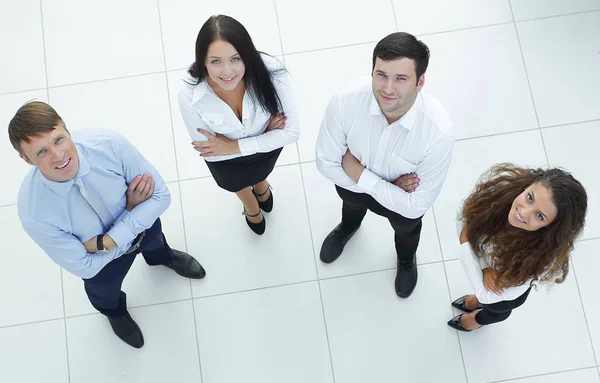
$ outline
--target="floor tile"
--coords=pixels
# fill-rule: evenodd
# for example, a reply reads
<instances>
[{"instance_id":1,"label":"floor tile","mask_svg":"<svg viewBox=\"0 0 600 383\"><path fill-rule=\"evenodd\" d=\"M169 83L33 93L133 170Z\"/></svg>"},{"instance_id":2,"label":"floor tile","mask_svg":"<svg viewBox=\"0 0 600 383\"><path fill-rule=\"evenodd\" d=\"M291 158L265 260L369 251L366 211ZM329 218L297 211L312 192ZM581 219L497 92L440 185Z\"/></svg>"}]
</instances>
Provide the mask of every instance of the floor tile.
<instances>
[{"instance_id":1,"label":"floor tile","mask_svg":"<svg viewBox=\"0 0 600 383\"><path fill-rule=\"evenodd\" d=\"M189 252L197 257L207 270L207 277L202 280L192 282L194 297L198 297L311 280L316 280L315 262L313 255L306 208L304 200L300 170L297 165L276 168L268 180L273 185L274 205L273 212L265 214L266 224L266 232L261 236L254 234L247 225L242 214L242 204L234 194L219 188L212 178L181 182L185 230Z\"/></svg>"},{"instance_id":2,"label":"floor tile","mask_svg":"<svg viewBox=\"0 0 600 383\"><path fill-rule=\"evenodd\" d=\"M347 84L360 77L371 75L374 44L362 44L360 45L289 55L285 55L285 64L290 74L294 93L300 117L301 129L301 134L298 142L300 158L302 162L315 160L315 145L325 110L332 96L343 89Z\"/></svg>"},{"instance_id":3,"label":"floor tile","mask_svg":"<svg viewBox=\"0 0 600 383\"><path fill-rule=\"evenodd\" d=\"M195 44L199 31L202 26L211 15L223 14L232 17L241 23L248 31L257 49L272 55L280 55L281 51L276 10L273 0L256 0L252 1L234 0L226 2L201 2L190 0L160 0L159 3L165 51L165 57L168 70L187 68L195 61Z\"/></svg>"},{"instance_id":4,"label":"floor tile","mask_svg":"<svg viewBox=\"0 0 600 383\"><path fill-rule=\"evenodd\" d=\"M64 320L51 321L5 328L0 328L0 382L34 382L65 383L69 382Z\"/></svg>"},{"instance_id":5,"label":"floor tile","mask_svg":"<svg viewBox=\"0 0 600 383\"><path fill-rule=\"evenodd\" d=\"M449 172L442 191L434 206L436 218L444 260L457 258L459 244L456 231L456 219L463 202L471 193L481 175L493 165L502 162L511 162L520 166L538 167L547 165L541 136L538 130L523 132L490 137L480 138L457 142Z\"/></svg>"},{"instance_id":6,"label":"floor tile","mask_svg":"<svg viewBox=\"0 0 600 383\"><path fill-rule=\"evenodd\" d=\"M306 283L235 294L199 299L194 300L196 311L196 323L198 330L198 339L205 383L236 382L259 382L263 383L296 382L333 382L322 309L317 282Z\"/></svg>"},{"instance_id":7,"label":"floor tile","mask_svg":"<svg viewBox=\"0 0 600 383\"><path fill-rule=\"evenodd\" d=\"M333 184L319 173L314 163L302 164L303 174L315 253L319 276L325 278L393 268L397 265L393 230L388 220L373 213L369 212L360 228L352 239L348 242L342 255L332 264L323 264L319 258L320 249L325 238L329 233L341 220L342 201L338 195ZM434 220L432 212L428 212L424 217L420 243L417 253L417 260L419 264L438 261L442 259Z\"/></svg>"},{"instance_id":8,"label":"floor tile","mask_svg":"<svg viewBox=\"0 0 600 383\"><path fill-rule=\"evenodd\" d=\"M140 0L110 0L99 2L88 0L42 0L43 16L49 86L54 86L149 73L164 70L164 60L161 42L161 36L157 3Z\"/></svg>"},{"instance_id":9,"label":"floor tile","mask_svg":"<svg viewBox=\"0 0 600 383\"><path fill-rule=\"evenodd\" d=\"M510 6L508 0L496 0L483 2L475 0L462 0L450 2L439 0L428 0L416 2L407 2L400 0L393 0L398 29L413 34L422 34L476 27L513 21ZM427 17L415 17L415 15L427 15ZM430 12L433 8L436 12Z\"/></svg>"},{"instance_id":10,"label":"floor tile","mask_svg":"<svg viewBox=\"0 0 600 383\"><path fill-rule=\"evenodd\" d=\"M600 382L599 374L597 368L589 368L591 369L586 369L553 374L543 375L527 378L513 380L507 381L511 383L576 383L596 383Z\"/></svg>"},{"instance_id":11,"label":"floor tile","mask_svg":"<svg viewBox=\"0 0 600 383\"><path fill-rule=\"evenodd\" d=\"M16 206L0 207L0 226L4 240L0 242L0 254L3 254L3 266L0 270L0 301L2 305L0 312L0 326L4 326L59 318L63 317L63 307L60 269L27 235L23 229L19 220Z\"/></svg>"},{"instance_id":12,"label":"floor tile","mask_svg":"<svg viewBox=\"0 0 600 383\"><path fill-rule=\"evenodd\" d=\"M579 12L591 11L600 9L600 0L572 0L568 1L556 0L510 0L515 20L518 21L537 18L562 15Z\"/></svg>"},{"instance_id":13,"label":"floor tile","mask_svg":"<svg viewBox=\"0 0 600 383\"><path fill-rule=\"evenodd\" d=\"M131 309L130 314L138 324L144 335L145 345L140 349L133 349L114 335L107 319L102 314L97 314L67 319L67 327L71 383L140 382L150 383L177 382L201 382L199 363L195 336L193 306L192 300L188 301ZM98 368L100 360L102 368Z\"/></svg>"},{"instance_id":14,"label":"floor tile","mask_svg":"<svg viewBox=\"0 0 600 383\"><path fill-rule=\"evenodd\" d=\"M31 166L21 159L8 140L7 133L3 132L4 135L0 141L0 161L10 170L3 175L3 183L5 187L0 188L0 206L12 204L16 204L19 190L24 177L31 168ZM19 108L28 101L35 99L43 101L47 101L46 90L39 90L37 91L26 92L4 95L0 95L0 120L4 129L7 129L10 122Z\"/></svg>"},{"instance_id":15,"label":"floor tile","mask_svg":"<svg viewBox=\"0 0 600 383\"><path fill-rule=\"evenodd\" d=\"M360 0L307 0L303 2L293 2L282 0L276 0L281 35L284 54L347 45L379 41L387 35L396 31L396 27L391 2L384 0L374 0L367 3ZM325 26L330 33L323 33ZM307 19L312 27L308 27Z\"/></svg>"},{"instance_id":16,"label":"floor tile","mask_svg":"<svg viewBox=\"0 0 600 383\"><path fill-rule=\"evenodd\" d=\"M588 195L588 211L583 238L591 238L600 237L600 203L596 198L600 193L600 181L595 175L600 158L596 143L600 140L600 121L595 122L564 126L542 130L545 146L551 166L561 167L571 172L584 186Z\"/></svg>"},{"instance_id":17,"label":"floor tile","mask_svg":"<svg viewBox=\"0 0 600 383\"><path fill-rule=\"evenodd\" d=\"M42 88L46 87L46 77L40 1L36 0L25 0L16 2L3 1L0 5L2 9L0 13L0 50L2 54L0 76L0 94L3 93Z\"/></svg>"},{"instance_id":18,"label":"floor tile","mask_svg":"<svg viewBox=\"0 0 600 383\"><path fill-rule=\"evenodd\" d=\"M592 341L596 352L600 351L600 304L597 299L597 294L600 283L597 276L597 272L600 266L600 260L598 260L597 251L600 244L600 239L583 241L577 243L574 251L572 255L574 266L574 271L577 277L581 298L583 303Z\"/></svg>"},{"instance_id":19,"label":"floor tile","mask_svg":"<svg viewBox=\"0 0 600 383\"><path fill-rule=\"evenodd\" d=\"M130 141L158 171L166 182L177 180L177 174L172 131L168 103L168 93L164 74L150 75L50 89L50 102L64 120L68 128L74 131L86 128L98 127L116 131L127 137Z\"/></svg>"},{"instance_id":20,"label":"floor tile","mask_svg":"<svg viewBox=\"0 0 600 383\"><path fill-rule=\"evenodd\" d=\"M458 340L455 333L444 323L451 314L448 292L442 263L420 266L418 284L413 294L407 299L401 299L396 295L393 287L395 271L386 271L327 280L321 282L322 293L335 377L337 383L368 382L466 382ZM433 362L436 368L431 368Z\"/></svg>"},{"instance_id":21,"label":"floor tile","mask_svg":"<svg viewBox=\"0 0 600 383\"><path fill-rule=\"evenodd\" d=\"M600 12L589 13L516 23L540 124L543 127L600 119L600 110L597 106L600 102L600 95L597 91L600 86L600 57L599 53L600 39ZM569 72L569 80L557 80L556 75ZM555 54L558 46L561 50L560 54ZM573 61L574 57L578 58L576 66Z\"/></svg>"},{"instance_id":22,"label":"floor tile","mask_svg":"<svg viewBox=\"0 0 600 383\"><path fill-rule=\"evenodd\" d=\"M475 332L459 334L466 369L469 381L478 382L487 382L589 367L596 365L587 330L574 276L570 275L563 284L553 286L549 289L543 286L537 290L533 290L524 305L513 311L507 321L483 327ZM451 294L453 299L472 292L460 261L448 261L446 267ZM552 334L560 336L548 336Z\"/></svg>"},{"instance_id":23,"label":"floor tile","mask_svg":"<svg viewBox=\"0 0 600 383\"><path fill-rule=\"evenodd\" d=\"M169 91L173 125L173 130L179 174L180 180L211 176L210 172L204 161L193 148L190 136L181 116L178 100L179 89L185 85L183 81L186 71L182 70L180 71L168 72ZM285 146L275 166L279 166L298 163L298 153L296 143Z\"/></svg>"},{"instance_id":24,"label":"floor tile","mask_svg":"<svg viewBox=\"0 0 600 383\"><path fill-rule=\"evenodd\" d=\"M531 129L538 127L525 71L514 26L510 24L425 36L421 39L429 46L431 53L430 66L425 75L425 85L423 90L438 98L447 109L455 125L457 138L466 138Z\"/></svg>"},{"instance_id":25,"label":"floor tile","mask_svg":"<svg viewBox=\"0 0 600 383\"><path fill-rule=\"evenodd\" d=\"M192 298L189 279L181 277L168 268L161 266L151 267L146 264L141 254L138 254L124 281L122 289L127 295L127 303L129 307L133 307L167 302ZM181 205L179 195L179 189L177 183L167 184L171 193L172 202L168 210L160 217L163 231L171 248L186 250L183 226ZM97 312L89 302L81 279L63 270L65 309L66 316L71 316L95 313Z\"/></svg>"}]
</instances>

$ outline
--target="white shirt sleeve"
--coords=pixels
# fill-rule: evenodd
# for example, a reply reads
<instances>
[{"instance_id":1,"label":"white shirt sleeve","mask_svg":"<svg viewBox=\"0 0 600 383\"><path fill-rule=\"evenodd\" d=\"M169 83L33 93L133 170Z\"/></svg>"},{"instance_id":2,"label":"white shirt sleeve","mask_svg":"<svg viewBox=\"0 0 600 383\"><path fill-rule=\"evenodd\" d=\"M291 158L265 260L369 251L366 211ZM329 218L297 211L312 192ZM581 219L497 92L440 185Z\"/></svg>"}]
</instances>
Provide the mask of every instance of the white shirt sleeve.
<instances>
[{"instance_id":1,"label":"white shirt sleeve","mask_svg":"<svg viewBox=\"0 0 600 383\"><path fill-rule=\"evenodd\" d=\"M257 153L269 152L297 141L300 135L299 122L299 117L292 91L288 74L284 73L274 76L273 82L281 102L283 112L287 118L283 129L277 129L260 134L256 136L239 139L238 142L241 154L245 156Z\"/></svg>"},{"instance_id":2,"label":"white shirt sleeve","mask_svg":"<svg viewBox=\"0 0 600 383\"><path fill-rule=\"evenodd\" d=\"M479 302L483 304L491 304L503 301L514 300L523 294L531 286L527 283L519 286L504 288L501 294L497 294L486 289L483 283L483 273L478 258L474 253L468 241L460 245L460 260L469 281Z\"/></svg>"},{"instance_id":3,"label":"white shirt sleeve","mask_svg":"<svg viewBox=\"0 0 600 383\"><path fill-rule=\"evenodd\" d=\"M345 172L342 167L342 158L348 148L346 140L347 136L342 124L341 101L339 93L333 97L327 107L323 118L316 145L316 165L321 174L335 184L348 190L355 192L364 192Z\"/></svg>"},{"instance_id":4,"label":"white shirt sleeve","mask_svg":"<svg viewBox=\"0 0 600 383\"><path fill-rule=\"evenodd\" d=\"M215 132L211 130L209 126L203 121L199 113L183 98L181 94L179 94L178 98L181 115L190 136L193 141L206 141L209 139L196 130L199 128L205 130L214 135L215 135Z\"/></svg>"},{"instance_id":5,"label":"white shirt sleeve","mask_svg":"<svg viewBox=\"0 0 600 383\"><path fill-rule=\"evenodd\" d=\"M452 156L454 145L454 139L453 134L445 134L435 143L431 146L420 164L415 171L420 180L419 186L414 192L408 193L401 188L387 181L365 168L358 181L358 186L372 196L375 200L388 209L408 218L417 218L425 214L435 201L441 190L448 171Z\"/></svg>"}]
</instances>

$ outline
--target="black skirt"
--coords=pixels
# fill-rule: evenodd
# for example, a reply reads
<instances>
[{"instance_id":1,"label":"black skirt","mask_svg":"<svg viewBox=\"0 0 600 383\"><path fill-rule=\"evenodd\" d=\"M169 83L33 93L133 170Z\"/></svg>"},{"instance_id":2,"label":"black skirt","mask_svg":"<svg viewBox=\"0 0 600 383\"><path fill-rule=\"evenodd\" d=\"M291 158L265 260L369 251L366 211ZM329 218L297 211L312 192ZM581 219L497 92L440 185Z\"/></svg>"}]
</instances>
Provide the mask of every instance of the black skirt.
<instances>
[{"instance_id":1,"label":"black skirt","mask_svg":"<svg viewBox=\"0 0 600 383\"><path fill-rule=\"evenodd\" d=\"M209 169L218 186L231 192L237 192L249 186L254 185L266 179L272 171L279 156L283 148L279 148L270 152L264 153L257 153L252 155L239 157L223 161L205 162Z\"/></svg>"}]
</instances>

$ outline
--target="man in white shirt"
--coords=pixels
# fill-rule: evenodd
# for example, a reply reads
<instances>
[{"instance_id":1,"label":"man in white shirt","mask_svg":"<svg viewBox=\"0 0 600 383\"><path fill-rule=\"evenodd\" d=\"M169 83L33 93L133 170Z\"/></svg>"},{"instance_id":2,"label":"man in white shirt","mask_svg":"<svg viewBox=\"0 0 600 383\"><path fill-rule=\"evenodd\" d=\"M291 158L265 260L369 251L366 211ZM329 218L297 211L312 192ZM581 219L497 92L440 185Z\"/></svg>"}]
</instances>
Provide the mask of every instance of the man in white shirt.
<instances>
[{"instance_id":1,"label":"man in white shirt","mask_svg":"<svg viewBox=\"0 0 600 383\"><path fill-rule=\"evenodd\" d=\"M398 258L398 266L395 284L396 294L403 298L410 296L417 283L416 255L422 224L422 217L433 204L441 189L449 167L454 145L454 131L452 122L445 109L435 98L421 91L429 59L429 48L410 34L399 32L387 36L378 43L373 52L373 70L371 76L354 81L332 98L325 112L316 147L316 163L320 172L334 183L343 203L341 223L325 238L319 255L323 262L330 263L338 258L347 242L359 228L367 210L388 218L395 232L395 245Z\"/></svg>"}]
</instances>

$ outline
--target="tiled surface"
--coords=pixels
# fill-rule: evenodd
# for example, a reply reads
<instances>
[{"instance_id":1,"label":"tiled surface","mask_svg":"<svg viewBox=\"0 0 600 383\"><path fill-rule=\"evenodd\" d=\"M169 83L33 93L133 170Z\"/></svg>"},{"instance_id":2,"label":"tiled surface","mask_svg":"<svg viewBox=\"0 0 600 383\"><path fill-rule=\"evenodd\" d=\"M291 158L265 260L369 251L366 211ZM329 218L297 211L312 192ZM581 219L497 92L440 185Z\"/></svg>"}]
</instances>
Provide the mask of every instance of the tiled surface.
<instances>
[{"instance_id":1,"label":"tiled surface","mask_svg":"<svg viewBox=\"0 0 600 383\"><path fill-rule=\"evenodd\" d=\"M207 278L192 282L163 267L148 267L140 255L124 283L132 313L144 333L146 344L140 351L129 348L113 335L107 320L93 311L78 279L59 269L23 232L16 213L17 191L28 168L3 136L0 145L0 159L7 170L0 193L0 253L5 258L0 273L0 382L240 382L449 382L589 383L600 381L594 351L600 350L600 308L596 301L600 219L598 171L600 60L600 2L596 0L461 0L457 1L337 0L295 2L284 0L233 1L225 2L114 0L102 2L66 0L0 1L0 125L5 128L17 108L32 98L50 101L72 130L96 126L120 131L150 160L170 186L173 204L161 218L170 246L189 251L207 268ZM431 59L424 89L444 103L455 122L458 140L447 181L431 212L426 213L418 255L419 282L413 296L403 301L393 291L395 260L392 229L386 219L370 213L337 262L325 266L317 257L324 237L340 221L341 203L333 187L314 167L314 147L323 112L331 96L352 79L370 74L373 44L395 29L415 33L431 47ZM583 240L576 245L571 273L564 284L538 290L505 322L471 333L458 334L445 324L452 315L450 300L470 291L456 255L455 219L458 208L484 170L502 160L530 166L563 166L581 180L590 195L588 221ZM275 210L267 216L267 232L259 238L247 228L237 197L218 188L203 162L192 149L176 103L179 80L193 60L196 35L209 14L229 14L243 21L258 48L283 60L289 71L301 119L301 137L297 144L286 147L269 179L274 188Z\"/></svg>"}]
</instances>

